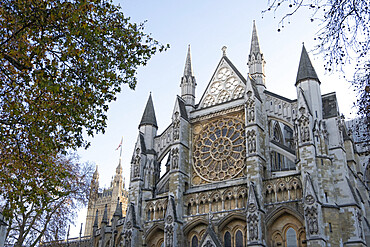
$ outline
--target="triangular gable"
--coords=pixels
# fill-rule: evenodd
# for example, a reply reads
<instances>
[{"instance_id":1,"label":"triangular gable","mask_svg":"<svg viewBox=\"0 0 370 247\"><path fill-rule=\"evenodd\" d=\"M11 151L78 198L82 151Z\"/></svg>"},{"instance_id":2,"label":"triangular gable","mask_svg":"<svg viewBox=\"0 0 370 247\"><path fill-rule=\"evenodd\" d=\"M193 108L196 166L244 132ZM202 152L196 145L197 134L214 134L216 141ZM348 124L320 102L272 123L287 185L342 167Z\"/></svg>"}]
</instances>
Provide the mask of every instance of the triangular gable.
<instances>
[{"instance_id":1,"label":"triangular gable","mask_svg":"<svg viewBox=\"0 0 370 247\"><path fill-rule=\"evenodd\" d=\"M176 99L174 108L173 113L174 116L175 112L179 112L180 116L185 120L187 121L189 120L188 118L186 109L184 100L181 97L177 96Z\"/></svg>"},{"instance_id":2,"label":"triangular gable","mask_svg":"<svg viewBox=\"0 0 370 247\"><path fill-rule=\"evenodd\" d=\"M124 223L126 228L130 229L132 227L137 227L136 220L135 207L133 203L130 203L127 208L126 216L125 219L125 223Z\"/></svg>"},{"instance_id":3,"label":"triangular gable","mask_svg":"<svg viewBox=\"0 0 370 247\"><path fill-rule=\"evenodd\" d=\"M134 160L136 156L142 154L146 154L146 148L143 133L139 132L139 134L137 140L135 144L135 146L132 158L131 163L134 163Z\"/></svg>"},{"instance_id":4,"label":"triangular gable","mask_svg":"<svg viewBox=\"0 0 370 247\"><path fill-rule=\"evenodd\" d=\"M223 56L220 61L205 91L200 101L198 108L204 108L230 101L236 99L243 98L245 90L246 80L226 56Z\"/></svg>"},{"instance_id":5,"label":"triangular gable","mask_svg":"<svg viewBox=\"0 0 370 247\"><path fill-rule=\"evenodd\" d=\"M254 97L256 97L261 103L262 101L256 86L256 82L254 78L249 74L248 75L246 85L246 90L248 95L248 92L251 92Z\"/></svg>"},{"instance_id":6,"label":"triangular gable","mask_svg":"<svg viewBox=\"0 0 370 247\"><path fill-rule=\"evenodd\" d=\"M221 241L218 239L217 235L214 230L212 226L213 225L208 225L208 226L204 235L202 238L202 239L199 246L202 247L214 246L217 247L222 247Z\"/></svg>"},{"instance_id":7,"label":"triangular gable","mask_svg":"<svg viewBox=\"0 0 370 247\"><path fill-rule=\"evenodd\" d=\"M167 222L167 218L170 216L172 217L173 221L177 222L177 217L175 205L174 199L172 195L170 195L168 199L168 203L167 208L165 215L165 218Z\"/></svg>"},{"instance_id":8,"label":"triangular gable","mask_svg":"<svg viewBox=\"0 0 370 247\"><path fill-rule=\"evenodd\" d=\"M313 186L313 182L312 184L311 178L309 173L306 173L305 179L304 192L304 199L306 204L312 204L318 201L318 198Z\"/></svg>"},{"instance_id":9,"label":"triangular gable","mask_svg":"<svg viewBox=\"0 0 370 247\"><path fill-rule=\"evenodd\" d=\"M256 194L253 183L250 183L249 192L248 194L247 207L248 212L254 213L256 210L261 210L260 206L259 201Z\"/></svg>"}]
</instances>

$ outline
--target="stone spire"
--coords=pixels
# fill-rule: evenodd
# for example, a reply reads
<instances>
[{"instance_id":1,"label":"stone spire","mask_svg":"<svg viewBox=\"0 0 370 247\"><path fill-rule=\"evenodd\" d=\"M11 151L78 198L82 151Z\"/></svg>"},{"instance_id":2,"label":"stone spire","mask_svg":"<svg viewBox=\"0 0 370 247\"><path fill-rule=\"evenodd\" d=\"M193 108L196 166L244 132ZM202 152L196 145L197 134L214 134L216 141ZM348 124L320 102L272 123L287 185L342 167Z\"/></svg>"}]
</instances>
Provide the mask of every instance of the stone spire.
<instances>
[{"instance_id":1,"label":"stone spire","mask_svg":"<svg viewBox=\"0 0 370 247\"><path fill-rule=\"evenodd\" d=\"M296 81L296 85L301 81L308 79L312 79L315 80L320 83L319 79L311 62L307 52L303 43L302 49L299 66Z\"/></svg>"},{"instance_id":2,"label":"stone spire","mask_svg":"<svg viewBox=\"0 0 370 247\"><path fill-rule=\"evenodd\" d=\"M117 199L117 204L116 209L113 215L114 217L116 216L120 218L121 216L122 218L122 209L120 204L119 197Z\"/></svg>"},{"instance_id":3,"label":"stone spire","mask_svg":"<svg viewBox=\"0 0 370 247\"><path fill-rule=\"evenodd\" d=\"M103 215L102 222L100 223L104 224L102 223L108 224L108 220L107 209L107 204L105 204L104 214Z\"/></svg>"},{"instance_id":4,"label":"stone spire","mask_svg":"<svg viewBox=\"0 0 370 247\"><path fill-rule=\"evenodd\" d=\"M184 71L184 76L193 76L193 71L191 61L191 56L190 45L188 45L188 51L187 55L186 60Z\"/></svg>"},{"instance_id":5,"label":"stone spire","mask_svg":"<svg viewBox=\"0 0 370 247\"><path fill-rule=\"evenodd\" d=\"M94 173L93 174L93 180L98 180L99 179L98 166L99 165L96 165L96 169Z\"/></svg>"},{"instance_id":6,"label":"stone spire","mask_svg":"<svg viewBox=\"0 0 370 247\"><path fill-rule=\"evenodd\" d=\"M155 113L152 98L151 93L150 95L146 105L139 127L145 125L151 125L157 128L158 128Z\"/></svg>"},{"instance_id":7,"label":"stone spire","mask_svg":"<svg viewBox=\"0 0 370 247\"><path fill-rule=\"evenodd\" d=\"M189 106L194 107L195 103L195 91L196 83L195 78L193 74L193 71L191 61L191 54L190 45L189 45L185 64L184 73L183 77L182 77L180 85L181 89L181 96L184 100L186 105Z\"/></svg>"},{"instance_id":8,"label":"stone spire","mask_svg":"<svg viewBox=\"0 0 370 247\"><path fill-rule=\"evenodd\" d=\"M260 48L255 21L253 21L253 27L251 43L250 52L248 59L249 73L256 82L257 85L261 85L264 86L265 84L265 80L264 67L265 61L262 53Z\"/></svg>"},{"instance_id":9,"label":"stone spire","mask_svg":"<svg viewBox=\"0 0 370 247\"><path fill-rule=\"evenodd\" d=\"M251 41L250 54L261 54L257 32L256 23L255 25L255 20L253 20L253 26L252 37Z\"/></svg>"},{"instance_id":10,"label":"stone spire","mask_svg":"<svg viewBox=\"0 0 370 247\"><path fill-rule=\"evenodd\" d=\"M96 212L95 219L93 227L95 228L96 227L97 229L98 225L98 214L99 210L97 208Z\"/></svg>"}]
</instances>

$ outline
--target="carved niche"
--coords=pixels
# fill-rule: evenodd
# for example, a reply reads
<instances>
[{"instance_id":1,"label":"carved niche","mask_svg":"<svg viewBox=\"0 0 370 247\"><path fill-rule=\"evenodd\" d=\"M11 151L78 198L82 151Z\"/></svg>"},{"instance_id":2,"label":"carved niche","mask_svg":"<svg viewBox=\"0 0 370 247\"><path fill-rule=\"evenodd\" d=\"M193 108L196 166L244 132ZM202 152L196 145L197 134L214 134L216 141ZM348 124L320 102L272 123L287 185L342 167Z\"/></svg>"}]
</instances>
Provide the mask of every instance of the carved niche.
<instances>
[{"instance_id":1,"label":"carved niche","mask_svg":"<svg viewBox=\"0 0 370 247\"><path fill-rule=\"evenodd\" d=\"M175 118L173 122L173 140L175 141L179 140L180 135L179 132L180 125L179 112L175 112Z\"/></svg>"},{"instance_id":2,"label":"carved niche","mask_svg":"<svg viewBox=\"0 0 370 247\"><path fill-rule=\"evenodd\" d=\"M141 159L140 154L140 150L138 147L135 152L136 152L135 156L133 160L133 176L134 178L138 178L140 175L140 163Z\"/></svg>"},{"instance_id":3,"label":"carved niche","mask_svg":"<svg viewBox=\"0 0 370 247\"><path fill-rule=\"evenodd\" d=\"M172 167L172 169L178 169L179 157L179 150L176 146L176 148L173 148L171 152L172 162L171 161Z\"/></svg>"}]
</instances>

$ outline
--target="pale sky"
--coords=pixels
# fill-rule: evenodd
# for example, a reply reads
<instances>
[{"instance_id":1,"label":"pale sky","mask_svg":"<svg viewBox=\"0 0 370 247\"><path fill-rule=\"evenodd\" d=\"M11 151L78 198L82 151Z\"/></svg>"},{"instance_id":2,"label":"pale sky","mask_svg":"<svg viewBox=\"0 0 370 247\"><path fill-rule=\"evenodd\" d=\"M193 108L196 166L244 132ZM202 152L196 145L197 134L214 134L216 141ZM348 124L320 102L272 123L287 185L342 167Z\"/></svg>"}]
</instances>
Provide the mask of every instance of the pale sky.
<instances>
[{"instance_id":1,"label":"pale sky","mask_svg":"<svg viewBox=\"0 0 370 247\"><path fill-rule=\"evenodd\" d=\"M150 91L152 95L160 134L170 123L176 96L181 93L179 85L183 73L188 44L191 45L192 64L197 84L196 95L197 104L222 56L221 47L227 46L227 56L242 74L245 78L248 72L247 59L249 54L253 20L255 20L261 49L265 59L266 85L268 90L294 100L296 96L295 82L303 41L321 82L321 90L322 94L336 91L340 110L347 118L354 118L352 105L355 99L355 95L349 83L345 81L339 72L329 74L325 72L323 56L312 51L316 44L314 40L315 34L319 29L318 22L310 22L310 15L304 10L299 12L288 20L282 31L277 32L279 20L282 16L280 12L261 13L267 6L267 0L247 0L230 1L208 0L189 0L185 1L167 0L114 0L120 4L126 16L130 16L132 21L139 22L147 21L145 31L164 44L170 44L171 48L167 51L154 56L145 67L141 67L137 72L138 83L135 91L131 90L125 85L116 102L111 103L108 113L108 124L105 135L100 134L91 139L91 147L87 150L78 150L82 161L89 161L99 165L100 187L108 187L119 160L119 151L115 151L122 137L124 138L122 157L123 173L126 180L126 189L128 189L131 156L138 133L138 128ZM77 237L81 223L85 223L86 209L82 209L75 227L71 231L71 237Z\"/></svg>"}]
</instances>

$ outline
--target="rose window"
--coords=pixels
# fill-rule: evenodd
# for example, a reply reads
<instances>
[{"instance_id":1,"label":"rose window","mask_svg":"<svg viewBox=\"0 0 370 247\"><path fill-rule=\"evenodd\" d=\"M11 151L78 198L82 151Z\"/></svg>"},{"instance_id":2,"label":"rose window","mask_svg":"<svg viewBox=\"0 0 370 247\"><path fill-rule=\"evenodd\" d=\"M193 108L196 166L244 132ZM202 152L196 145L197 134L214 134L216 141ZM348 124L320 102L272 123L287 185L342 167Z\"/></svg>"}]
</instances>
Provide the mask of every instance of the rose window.
<instances>
[{"instance_id":1,"label":"rose window","mask_svg":"<svg viewBox=\"0 0 370 247\"><path fill-rule=\"evenodd\" d=\"M208 181L220 181L236 177L243 169L245 165L245 158L246 154L245 149L245 142L244 125L240 120L233 118L227 118L220 120L216 120L204 126L200 133L194 137L194 158L193 156L194 164L194 169L199 176Z\"/></svg>"}]
</instances>

